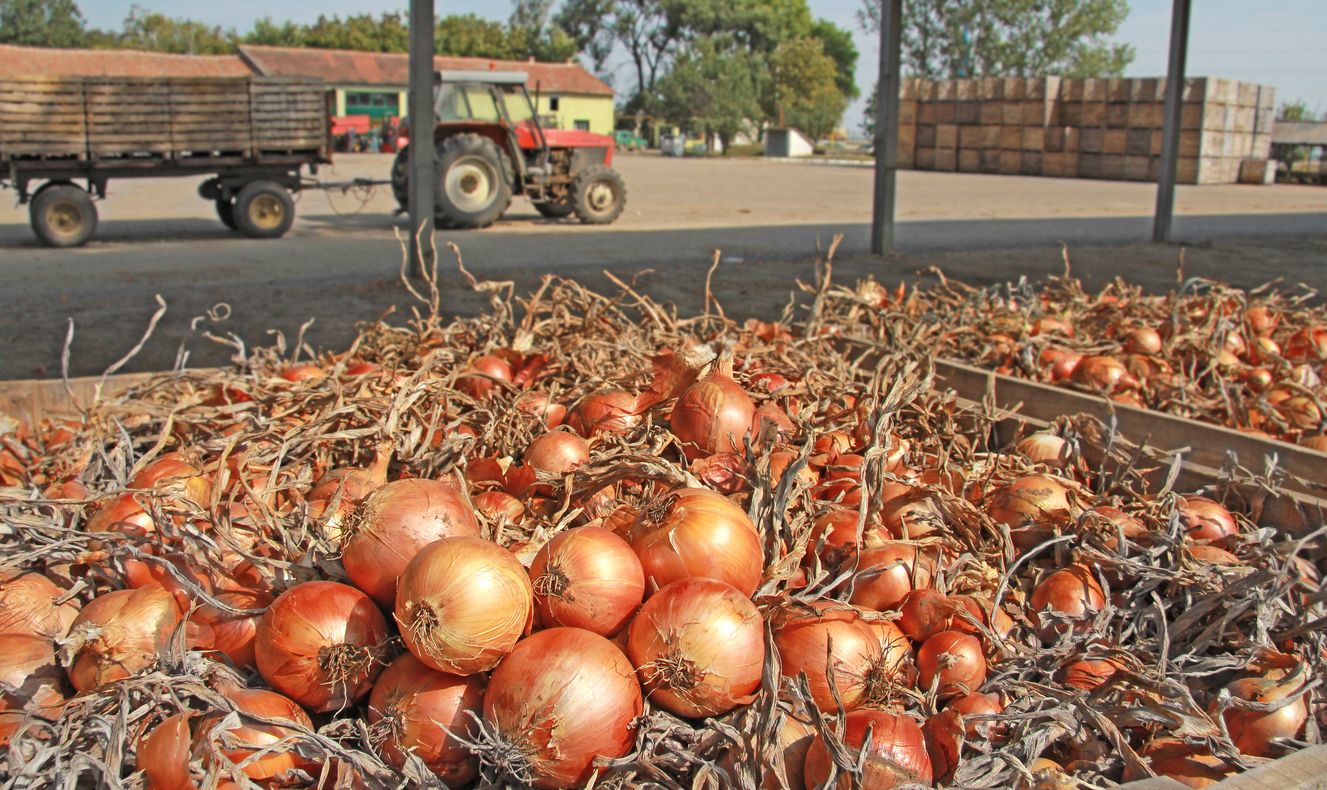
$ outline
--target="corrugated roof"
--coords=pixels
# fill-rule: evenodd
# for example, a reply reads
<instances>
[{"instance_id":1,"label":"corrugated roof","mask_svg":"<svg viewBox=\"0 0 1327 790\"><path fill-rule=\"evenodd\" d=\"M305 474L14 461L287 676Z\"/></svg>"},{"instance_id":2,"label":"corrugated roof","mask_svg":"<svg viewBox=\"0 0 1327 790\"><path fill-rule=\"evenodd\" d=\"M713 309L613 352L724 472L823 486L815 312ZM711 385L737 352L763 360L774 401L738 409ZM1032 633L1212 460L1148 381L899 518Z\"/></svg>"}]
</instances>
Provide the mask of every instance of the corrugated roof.
<instances>
[{"instance_id":1,"label":"corrugated roof","mask_svg":"<svg viewBox=\"0 0 1327 790\"><path fill-rule=\"evenodd\" d=\"M1299 121L1278 121L1274 123L1272 134L1272 142L1278 144L1323 145L1327 145L1327 122Z\"/></svg>"},{"instance_id":2,"label":"corrugated roof","mask_svg":"<svg viewBox=\"0 0 1327 790\"><path fill-rule=\"evenodd\" d=\"M235 56L195 56L166 54L129 50L61 49L0 45L0 77L36 76L40 77L67 76L152 77L223 77L250 76L251 70Z\"/></svg>"},{"instance_id":3,"label":"corrugated roof","mask_svg":"<svg viewBox=\"0 0 1327 790\"><path fill-rule=\"evenodd\" d=\"M257 73L272 76L321 77L326 83L404 88L409 84L407 55L351 51L242 45L239 54ZM526 71L529 75L527 88L534 90L537 82L543 93L568 93L613 96L613 89L576 63L549 63L438 56L434 58L434 69Z\"/></svg>"}]
</instances>

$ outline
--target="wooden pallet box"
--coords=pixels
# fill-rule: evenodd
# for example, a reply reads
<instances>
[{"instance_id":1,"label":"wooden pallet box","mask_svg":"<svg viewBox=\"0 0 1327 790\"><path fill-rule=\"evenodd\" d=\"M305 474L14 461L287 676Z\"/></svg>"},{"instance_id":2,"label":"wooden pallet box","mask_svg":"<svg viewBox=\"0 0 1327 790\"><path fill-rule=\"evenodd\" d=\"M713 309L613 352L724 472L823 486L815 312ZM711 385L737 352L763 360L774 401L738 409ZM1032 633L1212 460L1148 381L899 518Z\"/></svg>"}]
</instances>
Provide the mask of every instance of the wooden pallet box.
<instances>
[{"instance_id":1,"label":"wooden pallet box","mask_svg":"<svg viewBox=\"0 0 1327 790\"><path fill-rule=\"evenodd\" d=\"M1022 130L1022 150L1026 152L1044 152L1046 149L1046 139L1047 129L1043 126L1024 126Z\"/></svg>"},{"instance_id":2,"label":"wooden pallet box","mask_svg":"<svg viewBox=\"0 0 1327 790\"><path fill-rule=\"evenodd\" d=\"M981 102L974 100L957 102L955 120L957 124L965 126L974 126L980 123L981 119Z\"/></svg>"},{"instance_id":3,"label":"wooden pallet box","mask_svg":"<svg viewBox=\"0 0 1327 790\"><path fill-rule=\"evenodd\" d=\"M1054 177L1075 178L1079 176L1079 170L1078 165L1079 153L1046 153L1043 160L1043 169L1045 175Z\"/></svg>"},{"instance_id":4,"label":"wooden pallet box","mask_svg":"<svg viewBox=\"0 0 1327 790\"><path fill-rule=\"evenodd\" d=\"M984 125L977 128L980 130L980 143L978 147L984 150L999 150L1001 147L1003 127L999 125Z\"/></svg>"},{"instance_id":5,"label":"wooden pallet box","mask_svg":"<svg viewBox=\"0 0 1327 790\"><path fill-rule=\"evenodd\" d=\"M1112 155L1125 155L1127 148L1128 134L1128 130L1124 129L1107 129L1103 131L1102 140L1102 153Z\"/></svg>"},{"instance_id":6,"label":"wooden pallet box","mask_svg":"<svg viewBox=\"0 0 1327 790\"><path fill-rule=\"evenodd\" d=\"M1001 128L1001 135L1000 148L1004 150L1021 151L1023 148L1023 126L1005 126Z\"/></svg>"},{"instance_id":7,"label":"wooden pallet box","mask_svg":"<svg viewBox=\"0 0 1327 790\"><path fill-rule=\"evenodd\" d=\"M960 148L958 154L958 172L976 173L980 171L981 151L975 148Z\"/></svg>"},{"instance_id":8,"label":"wooden pallet box","mask_svg":"<svg viewBox=\"0 0 1327 790\"><path fill-rule=\"evenodd\" d=\"M954 172L957 170L957 149L952 149L941 148L936 149L935 160L935 171Z\"/></svg>"},{"instance_id":9,"label":"wooden pallet box","mask_svg":"<svg viewBox=\"0 0 1327 790\"><path fill-rule=\"evenodd\" d=\"M1030 176L1040 176L1044 174L1044 152L1040 151L1025 150L1022 154L1022 162L1020 172L1021 175Z\"/></svg>"},{"instance_id":10,"label":"wooden pallet box","mask_svg":"<svg viewBox=\"0 0 1327 790\"><path fill-rule=\"evenodd\" d=\"M1002 109L1001 124L1007 126L1021 126L1023 122L1023 102L1019 101L1006 99L1002 105Z\"/></svg>"},{"instance_id":11,"label":"wooden pallet box","mask_svg":"<svg viewBox=\"0 0 1327 790\"><path fill-rule=\"evenodd\" d=\"M936 148L943 150L955 150L958 146L958 131L959 127L955 124L949 124L941 123L936 126Z\"/></svg>"},{"instance_id":12,"label":"wooden pallet box","mask_svg":"<svg viewBox=\"0 0 1327 790\"><path fill-rule=\"evenodd\" d=\"M937 150L933 147L924 147L918 146L915 153L914 166L916 170L931 171L936 170L936 154Z\"/></svg>"},{"instance_id":13,"label":"wooden pallet box","mask_svg":"<svg viewBox=\"0 0 1327 790\"><path fill-rule=\"evenodd\" d=\"M941 101L936 104L936 113L937 123L942 124L957 124L957 103L954 101Z\"/></svg>"},{"instance_id":14,"label":"wooden pallet box","mask_svg":"<svg viewBox=\"0 0 1327 790\"><path fill-rule=\"evenodd\" d=\"M1104 140L1105 130L1101 128L1086 128L1081 130L1080 135L1080 149L1083 153L1098 154L1104 152Z\"/></svg>"},{"instance_id":15,"label":"wooden pallet box","mask_svg":"<svg viewBox=\"0 0 1327 790\"><path fill-rule=\"evenodd\" d=\"M1021 174L1023 163L1023 152L1020 150L1002 150L1000 153L1000 173L1007 175L1016 175Z\"/></svg>"},{"instance_id":16,"label":"wooden pallet box","mask_svg":"<svg viewBox=\"0 0 1327 790\"><path fill-rule=\"evenodd\" d=\"M1098 177L1107 180L1124 180L1125 176L1125 164L1126 157L1122 155L1103 154L1100 161L1100 173Z\"/></svg>"},{"instance_id":17,"label":"wooden pallet box","mask_svg":"<svg viewBox=\"0 0 1327 790\"><path fill-rule=\"evenodd\" d=\"M1104 125L1108 128L1123 129L1129 127L1129 115L1130 105L1127 103L1109 103L1105 105Z\"/></svg>"},{"instance_id":18,"label":"wooden pallet box","mask_svg":"<svg viewBox=\"0 0 1327 790\"><path fill-rule=\"evenodd\" d=\"M1153 129L1126 129L1126 142L1124 154L1134 156L1152 156Z\"/></svg>"},{"instance_id":19,"label":"wooden pallet box","mask_svg":"<svg viewBox=\"0 0 1327 790\"><path fill-rule=\"evenodd\" d=\"M979 167L979 172L987 174L1000 174L1000 168L1002 151L998 148L981 150L981 159Z\"/></svg>"},{"instance_id":20,"label":"wooden pallet box","mask_svg":"<svg viewBox=\"0 0 1327 790\"><path fill-rule=\"evenodd\" d=\"M924 101L919 103L917 118L919 124L927 124L934 125L937 121L937 105L929 101Z\"/></svg>"},{"instance_id":21,"label":"wooden pallet box","mask_svg":"<svg viewBox=\"0 0 1327 790\"><path fill-rule=\"evenodd\" d=\"M1153 158L1149 155L1125 155L1124 160L1124 179L1130 181L1146 181L1156 179L1153 170Z\"/></svg>"},{"instance_id":22,"label":"wooden pallet box","mask_svg":"<svg viewBox=\"0 0 1327 790\"><path fill-rule=\"evenodd\" d=\"M917 123L917 118L918 102L915 100L901 100L899 104L899 121L900 125L912 125Z\"/></svg>"},{"instance_id":23,"label":"wooden pallet box","mask_svg":"<svg viewBox=\"0 0 1327 790\"><path fill-rule=\"evenodd\" d=\"M969 149L976 150L981 148L984 128L979 126L959 126L959 147L962 149Z\"/></svg>"}]
</instances>

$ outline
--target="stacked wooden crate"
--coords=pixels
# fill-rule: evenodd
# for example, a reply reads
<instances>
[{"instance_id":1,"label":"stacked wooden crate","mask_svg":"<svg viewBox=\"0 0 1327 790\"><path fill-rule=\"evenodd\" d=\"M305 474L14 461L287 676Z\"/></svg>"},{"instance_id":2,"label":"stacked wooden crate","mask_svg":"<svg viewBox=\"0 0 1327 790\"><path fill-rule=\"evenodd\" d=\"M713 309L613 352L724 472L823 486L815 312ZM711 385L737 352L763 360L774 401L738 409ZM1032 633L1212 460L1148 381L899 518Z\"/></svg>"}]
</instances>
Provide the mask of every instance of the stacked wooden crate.
<instances>
[{"instance_id":1,"label":"stacked wooden crate","mask_svg":"<svg viewBox=\"0 0 1327 790\"><path fill-rule=\"evenodd\" d=\"M1165 79L1081 79L1043 77L937 81L904 80L901 93L899 166L928 170L1156 181L1164 120ZM1233 183L1239 179L1241 164L1247 160L1265 160L1270 154L1270 135L1275 105L1275 88L1212 78L1196 78L1185 82L1178 178L1181 183Z\"/></svg>"}]
</instances>

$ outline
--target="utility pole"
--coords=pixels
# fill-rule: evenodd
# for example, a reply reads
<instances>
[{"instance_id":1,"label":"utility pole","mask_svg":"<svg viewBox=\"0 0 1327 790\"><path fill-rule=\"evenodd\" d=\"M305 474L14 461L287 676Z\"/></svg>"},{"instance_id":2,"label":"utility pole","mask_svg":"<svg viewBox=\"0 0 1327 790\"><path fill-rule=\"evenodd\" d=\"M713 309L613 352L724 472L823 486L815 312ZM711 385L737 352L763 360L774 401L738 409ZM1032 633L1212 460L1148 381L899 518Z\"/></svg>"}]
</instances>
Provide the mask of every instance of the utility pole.
<instances>
[{"instance_id":1,"label":"utility pole","mask_svg":"<svg viewBox=\"0 0 1327 790\"><path fill-rule=\"evenodd\" d=\"M893 254L896 210L896 185L898 165L898 154L902 16L903 0L880 0L881 9L880 30L880 59L877 89L877 103L874 146L875 160L875 180L871 250L872 255Z\"/></svg>"},{"instance_id":2,"label":"utility pole","mask_svg":"<svg viewBox=\"0 0 1327 790\"><path fill-rule=\"evenodd\" d=\"M433 97L434 75L434 0L410 0L409 39L409 85L408 104L409 126L408 189L409 237L408 251L410 276L420 277L433 266L434 197L435 183L433 134L434 124Z\"/></svg>"},{"instance_id":3,"label":"utility pole","mask_svg":"<svg viewBox=\"0 0 1327 790\"><path fill-rule=\"evenodd\" d=\"M1190 16L1191 0L1173 0L1171 39L1164 109L1163 141L1159 166L1156 210L1154 220L1153 241L1160 243L1171 240L1179 150Z\"/></svg>"}]
</instances>

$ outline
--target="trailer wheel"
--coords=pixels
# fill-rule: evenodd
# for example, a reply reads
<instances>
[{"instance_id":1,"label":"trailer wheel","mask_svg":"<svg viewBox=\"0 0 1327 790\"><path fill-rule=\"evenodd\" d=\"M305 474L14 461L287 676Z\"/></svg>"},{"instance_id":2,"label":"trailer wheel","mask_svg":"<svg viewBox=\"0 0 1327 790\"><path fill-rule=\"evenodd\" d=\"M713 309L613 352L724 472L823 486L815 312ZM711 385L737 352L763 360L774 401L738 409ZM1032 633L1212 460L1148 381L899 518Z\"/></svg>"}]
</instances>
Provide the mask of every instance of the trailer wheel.
<instances>
[{"instance_id":1,"label":"trailer wheel","mask_svg":"<svg viewBox=\"0 0 1327 790\"><path fill-rule=\"evenodd\" d=\"M437 147L435 211L438 226L454 228L483 228L493 223L504 213L511 201L513 176L511 165L506 155L489 139L477 134L458 134L443 140Z\"/></svg>"},{"instance_id":2,"label":"trailer wheel","mask_svg":"<svg viewBox=\"0 0 1327 790\"><path fill-rule=\"evenodd\" d=\"M235 200L218 197L215 201L216 209L218 216L224 225L231 230L234 231L239 229L235 215Z\"/></svg>"},{"instance_id":3,"label":"trailer wheel","mask_svg":"<svg viewBox=\"0 0 1327 790\"><path fill-rule=\"evenodd\" d=\"M249 183L240 190L235 202L234 211L236 223L244 234L253 238L276 238L285 234L292 225L295 211L293 201L288 191L278 183L266 179Z\"/></svg>"},{"instance_id":4,"label":"trailer wheel","mask_svg":"<svg viewBox=\"0 0 1327 790\"><path fill-rule=\"evenodd\" d=\"M576 174L571 185L571 199L576 215L581 222L587 224L608 224L616 220L623 210L626 200L626 188L619 174L611 168L601 165L592 165Z\"/></svg>"},{"instance_id":5,"label":"trailer wheel","mask_svg":"<svg viewBox=\"0 0 1327 790\"><path fill-rule=\"evenodd\" d=\"M42 242L48 246L62 248L81 246L89 240L95 231L98 223L97 211L91 197L87 191L72 184L57 184L44 186L33 199L30 205L30 217L33 230Z\"/></svg>"}]
</instances>

